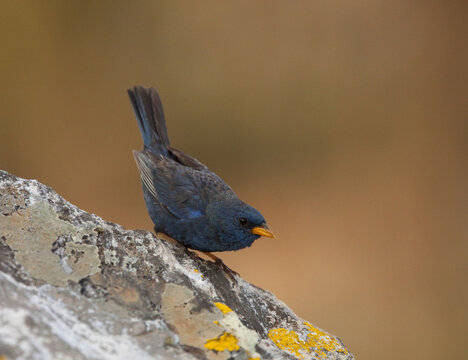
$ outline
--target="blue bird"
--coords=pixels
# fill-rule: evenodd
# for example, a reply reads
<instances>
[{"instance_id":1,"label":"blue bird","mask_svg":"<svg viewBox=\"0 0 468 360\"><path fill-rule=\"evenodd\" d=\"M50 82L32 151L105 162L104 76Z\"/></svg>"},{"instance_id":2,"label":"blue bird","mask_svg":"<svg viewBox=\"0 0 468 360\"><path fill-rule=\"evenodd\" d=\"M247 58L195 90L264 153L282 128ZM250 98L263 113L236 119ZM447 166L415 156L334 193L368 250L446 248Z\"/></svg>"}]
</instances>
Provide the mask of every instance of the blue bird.
<instances>
[{"instance_id":1,"label":"blue bird","mask_svg":"<svg viewBox=\"0 0 468 360\"><path fill-rule=\"evenodd\" d=\"M144 143L143 151L132 151L139 170L146 206L154 225L155 232L166 234L188 248L208 252L228 251L237 250L251 246L253 242L261 236L275 237L269 229L263 216L254 208L241 201L233 190L218 176L195 158L170 146L162 105L157 91L153 88L136 86L128 92ZM221 261L215 255L207 254L216 260Z\"/></svg>"}]
</instances>

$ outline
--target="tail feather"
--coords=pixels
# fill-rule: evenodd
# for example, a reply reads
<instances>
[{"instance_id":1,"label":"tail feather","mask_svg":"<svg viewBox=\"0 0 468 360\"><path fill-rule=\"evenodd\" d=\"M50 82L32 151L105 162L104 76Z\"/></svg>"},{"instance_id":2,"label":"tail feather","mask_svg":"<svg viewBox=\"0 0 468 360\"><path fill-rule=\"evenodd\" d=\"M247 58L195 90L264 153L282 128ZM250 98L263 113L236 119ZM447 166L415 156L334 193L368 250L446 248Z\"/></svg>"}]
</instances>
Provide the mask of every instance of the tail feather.
<instances>
[{"instance_id":1,"label":"tail feather","mask_svg":"<svg viewBox=\"0 0 468 360\"><path fill-rule=\"evenodd\" d=\"M162 105L157 91L153 88L146 88L142 86L136 86L128 90L128 94L134 110L145 146L154 152L166 154L168 149L170 146Z\"/></svg>"}]
</instances>

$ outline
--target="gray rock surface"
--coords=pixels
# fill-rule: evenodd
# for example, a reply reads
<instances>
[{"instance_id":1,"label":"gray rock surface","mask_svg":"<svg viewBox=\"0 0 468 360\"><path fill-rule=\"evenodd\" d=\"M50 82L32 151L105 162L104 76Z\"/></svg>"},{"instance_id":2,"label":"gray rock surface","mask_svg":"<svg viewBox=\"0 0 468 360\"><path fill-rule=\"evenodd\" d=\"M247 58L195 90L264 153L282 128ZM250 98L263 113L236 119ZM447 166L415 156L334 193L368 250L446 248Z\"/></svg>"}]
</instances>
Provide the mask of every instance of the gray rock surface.
<instances>
[{"instance_id":1,"label":"gray rock surface","mask_svg":"<svg viewBox=\"0 0 468 360\"><path fill-rule=\"evenodd\" d=\"M0 170L0 359L267 359L354 359L352 355L339 339L301 319L272 294L248 283L238 276L230 277L214 263L206 261L178 246L160 239L148 231L128 230L81 210L66 201L50 188L35 181L22 179Z\"/></svg>"}]
</instances>

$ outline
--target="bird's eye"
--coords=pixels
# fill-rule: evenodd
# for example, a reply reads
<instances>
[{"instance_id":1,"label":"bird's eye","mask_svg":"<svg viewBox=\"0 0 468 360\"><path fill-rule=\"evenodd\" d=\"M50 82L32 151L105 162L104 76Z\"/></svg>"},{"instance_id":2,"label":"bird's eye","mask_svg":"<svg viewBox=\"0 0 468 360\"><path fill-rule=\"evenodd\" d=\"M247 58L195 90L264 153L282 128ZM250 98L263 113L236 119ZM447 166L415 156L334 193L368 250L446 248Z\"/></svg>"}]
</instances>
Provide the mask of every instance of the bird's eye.
<instances>
[{"instance_id":1,"label":"bird's eye","mask_svg":"<svg viewBox=\"0 0 468 360\"><path fill-rule=\"evenodd\" d=\"M246 226L248 224L248 220L245 218L241 217L240 219L239 217L239 224L242 226Z\"/></svg>"}]
</instances>

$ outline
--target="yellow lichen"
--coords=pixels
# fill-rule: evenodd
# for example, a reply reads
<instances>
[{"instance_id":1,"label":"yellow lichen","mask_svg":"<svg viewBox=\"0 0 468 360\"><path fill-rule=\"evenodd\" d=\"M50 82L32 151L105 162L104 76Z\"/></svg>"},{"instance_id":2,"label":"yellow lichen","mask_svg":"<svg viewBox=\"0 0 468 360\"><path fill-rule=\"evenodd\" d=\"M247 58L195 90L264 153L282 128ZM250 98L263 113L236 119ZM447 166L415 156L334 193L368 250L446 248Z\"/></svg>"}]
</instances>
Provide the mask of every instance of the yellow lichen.
<instances>
[{"instance_id":1,"label":"yellow lichen","mask_svg":"<svg viewBox=\"0 0 468 360\"><path fill-rule=\"evenodd\" d=\"M303 349L303 343L295 332L282 328L278 328L276 329L271 329L268 334L269 338L271 339L276 346L283 350L289 351L296 356L300 357L302 356L299 352L299 350Z\"/></svg>"},{"instance_id":2,"label":"yellow lichen","mask_svg":"<svg viewBox=\"0 0 468 360\"><path fill-rule=\"evenodd\" d=\"M223 314L228 314L226 313L232 312L232 309L231 309L226 305L222 303L217 302L213 304L217 307L217 308L223 312Z\"/></svg>"},{"instance_id":3,"label":"yellow lichen","mask_svg":"<svg viewBox=\"0 0 468 360\"><path fill-rule=\"evenodd\" d=\"M225 350L232 351L238 351L239 349L238 341L236 337L235 336L231 334L226 332L217 338L215 338L207 340L204 346L209 349L212 350L220 352Z\"/></svg>"},{"instance_id":4,"label":"yellow lichen","mask_svg":"<svg viewBox=\"0 0 468 360\"><path fill-rule=\"evenodd\" d=\"M215 324L223 328L224 332L218 339L212 339L207 341L205 347L214 346L213 340L219 345L219 340L235 340L233 343L236 347L228 350L232 351L238 350L242 347L245 351L247 355L251 357L251 360L260 360L259 354L255 351L255 347L258 342L258 336L256 332L246 327L242 323L236 313L226 305L217 301L214 305L223 313L221 319L213 321Z\"/></svg>"},{"instance_id":5,"label":"yellow lichen","mask_svg":"<svg viewBox=\"0 0 468 360\"><path fill-rule=\"evenodd\" d=\"M268 336L280 349L285 350L300 358L304 356L303 352L308 353L314 352L318 358L326 358L329 351L336 351L347 354L348 352L346 348L342 347L338 340L319 329L314 327L310 323L306 322L303 324L306 325L310 331L307 335L307 340L305 341L301 340L296 332L281 328L270 330Z\"/></svg>"},{"instance_id":6,"label":"yellow lichen","mask_svg":"<svg viewBox=\"0 0 468 360\"><path fill-rule=\"evenodd\" d=\"M310 332L308 335L309 340L308 341L309 346L315 347L318 354L322 356L326 356L326 353L323 351L336 351L341 352L347 354L348 350L341 345L339 341L335 338L326 333L319 329L314 327L310 323L306 322L304 324L309 328Z\"/></svg>"}]
</instances>

